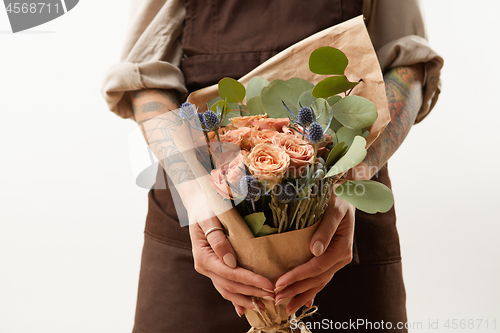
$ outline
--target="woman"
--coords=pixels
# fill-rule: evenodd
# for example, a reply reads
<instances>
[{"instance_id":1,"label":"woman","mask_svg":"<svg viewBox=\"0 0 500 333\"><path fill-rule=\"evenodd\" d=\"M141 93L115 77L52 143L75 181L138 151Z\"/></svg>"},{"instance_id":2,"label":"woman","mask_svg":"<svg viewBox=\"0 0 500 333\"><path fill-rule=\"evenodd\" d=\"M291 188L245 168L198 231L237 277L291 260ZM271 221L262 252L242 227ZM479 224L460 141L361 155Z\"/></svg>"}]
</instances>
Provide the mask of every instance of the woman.
<instances>
[{"instance_id":1,"label":"woman","mask_svg":"<svg viewBox=\"0 0 500 333\"><path fill-rule=\"evenodd\" d=\"M386 162L403 141L412 125L425 117L437 99L439 91L439 72L443 60L427 45L423 23L417 1L382 0L318 1L311 3L291 0L271 1L216 1L182 0L149 0L133 3L134 18L125 45L122 61L108 72L103 88L110 109L125 118L133 118L140 124L178 107L189 92L217 83L223 77L240 77L288 46L328 27L362 14L366 17L366 24L383 69L392 120L390 124L373 145L359 170L372 170L369 174L350 174L351 178L372 178L390 186ZM393 327L406 320L405 297L394 208L385 214L368 215L354 210L351 205L333 196L329 209L311 242L311 251L315 256L311 261L282 276L275 285L265 278L236 266L234 252L221 231L205 232L220 225L217 218L200 218L205 222L182 228L179 222L186 216L193 220L210 213L210 208L203 204L204 196L195 196L197 182L181 163L168 163L170 180L180 191L169 190L164 171L160 169L155 186L149 193L149 204L134 333L248 331L248 323L230 312L232 302L238 316L253 306L249 295L271 298L278 302L284 298L295 297L286 309L291 313L303 305L319 304L321 314L308 319L319 323L323 320L342 323L362 319L372 322L391 322ZM160 160L175 148L172 138L162 137L152 149ZM186 208L179 206L179 195ZM360 330L370 327L356 327Z\"/></svg>"}]
</instances>

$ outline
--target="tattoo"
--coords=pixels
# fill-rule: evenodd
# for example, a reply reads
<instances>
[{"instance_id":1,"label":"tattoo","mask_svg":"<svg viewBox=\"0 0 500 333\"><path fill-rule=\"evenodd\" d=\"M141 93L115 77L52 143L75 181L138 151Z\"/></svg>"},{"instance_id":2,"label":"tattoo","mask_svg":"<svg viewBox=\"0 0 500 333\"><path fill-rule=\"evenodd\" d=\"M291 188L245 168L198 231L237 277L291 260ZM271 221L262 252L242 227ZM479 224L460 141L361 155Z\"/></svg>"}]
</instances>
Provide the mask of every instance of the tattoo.
<instances>
[{"instance_id":1,"label":"tattoo","mask_svg":"<svg viewBox=\"0 0 500 333\"><path fill-rule=\"evenodd\" d=\"M172 181L176 185L189 180L195 179L195 176L185 161L181 152L177 149L173 136L182 125L182 120L172 114L166 114L172 110L177 109L179 104L175 96L167 91L157 90L140 90L132 93L132 104L135 117L151 150L160 162Z\"/></svg>"},{"instance_id":2,"label":"tattoo","mask_svg":"<svg viewBox=\"0 0 500 333\"><path fill-rule=\"evenodd\" d=\"M384 77L391 121L376 140L369 148L364 162L369 168L369 170L380 170L403 142L409 132L411 127L414 123L422 102L422 90L423 70L421 65L414 65L394 68L387 72ZM371 173L371 176L375 175L376 171Z\"/></svg>"}]
</instances>

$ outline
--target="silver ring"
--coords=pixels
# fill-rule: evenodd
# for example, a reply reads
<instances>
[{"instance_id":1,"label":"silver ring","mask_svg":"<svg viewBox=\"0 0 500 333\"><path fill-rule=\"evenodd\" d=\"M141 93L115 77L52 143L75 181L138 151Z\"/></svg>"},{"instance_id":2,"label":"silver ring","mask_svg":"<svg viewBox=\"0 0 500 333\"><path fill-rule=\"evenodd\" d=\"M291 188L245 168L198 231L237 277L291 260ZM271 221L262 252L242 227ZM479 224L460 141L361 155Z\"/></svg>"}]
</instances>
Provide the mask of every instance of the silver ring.
<instances>
[{"instance_id":1,"label":"silver ring","mask_svg":"<svg viewBox=\"0 0 500 333\"><path fill-rule=\"evenodd\" d=\"M207 237L210 233L214 231L219 230L223 231L223 228L221 227L213 227L209 229L205 232L205 237Z\"/></svg>"}]
</instances>

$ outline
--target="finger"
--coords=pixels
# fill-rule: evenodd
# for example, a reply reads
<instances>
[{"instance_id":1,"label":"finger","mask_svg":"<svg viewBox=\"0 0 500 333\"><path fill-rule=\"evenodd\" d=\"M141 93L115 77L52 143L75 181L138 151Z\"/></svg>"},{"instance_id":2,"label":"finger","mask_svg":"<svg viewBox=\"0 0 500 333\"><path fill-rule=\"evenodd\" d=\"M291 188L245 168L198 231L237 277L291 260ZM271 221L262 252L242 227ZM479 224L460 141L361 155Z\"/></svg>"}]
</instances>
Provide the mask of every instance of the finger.
<instances>
[{"instance_id":1,"label":"finger","mask_svg":"<svg viewBox=\"0 0 500 333\"><path fill-rule=\"evenodd\" d=\"M216 288L223 298L227 300L232 302L232 303L248 309L253 309L255 308L251 297L239 294L229 292L229 291L219 285L214 283L215 288ZM265 309L265 305L260 300L256 300L256 304L260 307L261 311Z\"/></svg>"},{"instance_id":2,"label":"finger","mask_svg":"<svg viewBox=\"0 0 500 333\"><path fill-rule=\"evenodd\" d=\"M268 291L273 291L274 285L270 280L262 276L240 267L233 269L227 266L214 252L204 235L204 232L198 224L190 225L191 238L193 245L193 254L195 262L195 270L201 274L208 276L209 271L226 279L233 281L238 282Z\"/></svg>"},{"instance_id":3,"label":"finger","mask_svg":"<svg viewBox=\"0 0 500 333\"><path fill-rule=\"evenodd\" d=\"M330 269L321 275L306 279L292 284L293 285L288 286L280 292L275 295L276 303L283 299L288 299L292 298L309 290L320 287L322 289L332 278L334 274L344 266L343 262L339 262Z\"/></svg>"},{"instance_id":4,"label":"finger","mask_svg":"<svg viewBox=\"0 0 500 333\"><path fill-rule=\"evenodd\" d=\"M299 281L318 276L322 274L340 262L342 267L346 265L352 252L352 241L347 237L343 236L337 234L335 240L330 244L325 253L326 254L313 258L304 264L299 266L280 277L276 283L276 292L283 290L285 286L290 286Z\"/></svg>"},{"instance_id":5,"label":"finger","mask_svg":"<svg viewBox=\"0 0 500 333\"><path fill-rule=\"evenodd\" d=\"M219 287L223 288L232 293L236 294L240 294L248 296L253 296L265 299L274 301L275 295L274 293L264 291L263 289L257 288L253 286L243 284L225 279L213 273L209 273L208 275L211 279L213 283L218 285Z\"/></svg>"},{"instance_id":6,"label":"finger","mask_svg":"<svg viewBox=\"0 0 500 333\"><path fill-rule=\"evenodd\" d=\"M324 216L317 229L311 238L310 249L314 256L318 256L322 255L330 243L340 223L346 214L346 206L341 203L339 198L333 197L332 198L324 214Z\"/></svg>"},{"instance_id":7,"label":"finger","mask_svg":"<svg viewBox=\"0 0 500 333\"><path fill-rule=\"evenodd\" d=\"M245 311L245 308L238 305L234 303L233 304L233 305L238 316L241 318Z\"/></svg>"},{"instance_id":8,"label":"finger","mask_svg":"<svg viewBox=\"0 0 500 333\"><path fill-rule=\"evenodd\" d=\"M308 291L295 297L288 305L286 309L288 315L290 315L294 313L298 310L304 305L305 305L308 300L315 297L315 295L323 288L317 288L309 290Z\"/></svg>"},{"instance_id":9,"label":"finger","mask_svg":"<svg viewBox=\"0 0 500 333\"><path fill-rule=\"evenodd\" d=\"M203 231L205 237L205 233L209 232L206 238L211 247L215 253L228 267L233 268L237 266L236 256L232 247L224 234L223 230L219 229L212 229L215 228L222 228L220 221L215 217L203 221L198 223L198 224Z\"/></svg>"}]
</instances>

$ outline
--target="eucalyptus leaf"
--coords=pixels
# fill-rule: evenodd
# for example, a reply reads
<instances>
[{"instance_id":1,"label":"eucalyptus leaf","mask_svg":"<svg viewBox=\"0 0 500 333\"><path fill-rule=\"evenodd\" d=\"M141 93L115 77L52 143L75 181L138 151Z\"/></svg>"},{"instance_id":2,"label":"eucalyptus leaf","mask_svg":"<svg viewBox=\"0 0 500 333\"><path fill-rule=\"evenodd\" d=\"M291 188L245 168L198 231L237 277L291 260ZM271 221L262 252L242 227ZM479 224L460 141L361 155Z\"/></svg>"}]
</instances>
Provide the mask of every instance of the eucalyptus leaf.
<instances>
[{"instance_id":1,"label":"eucalyptus leaf","mask_svg":"<svg viewBox=\"0 0 500 333\"><path fill-rule=\"evenodd\" d=\"M244 220L252 232L255 237L261 229L265 222L266 218L264 213L262 212L257 212L244 216Z\"/></svg>"},{"instance_id":2,"label":"eucalyptus leaf","mask_svg":"<svg viewBox=\"0 0 500 333\"><path fill-rule=\"evenodd\" d=\"M238 81L234 79L230 78L222 78L218 84L219 94L221 98L229 103L242 103L245 97L246 93L245 87Z\"/></svg>"},{"instance_id":3,"label":"eucalyptus leaf","mask_svg":"<svg viewBox=\"0 0 500 333\"><path fill-rule=\"evenodd\" d=\"M355 87L359 82L349 82L345 75L340 76L334 76L326 78L316 84L317 85L313 88L312 95L317 98L324 98L326 99L332 96L340 93L345 92Z\"/></svg>"},{"instance_id":4,"label":"eucalyptus leaf","mask_svg":"<svg viewBox=\"0 0 500 333\"><path fill-rule=\"evenodd\" d=\"M265 114L264 108L263 108L260 95L252 97L248 100L247 101L247 114L245 115L251 116L263 114Z\"/></svg>"},{"instance_id":5,"label":"eucalyptus leaf","mask_svg":"<svg viewBox=\"0 0 500 333\"><path fill-rule=\"evenodd\" d=\"M268 117L273 118L289 118L290 114L283 105L283 101L291 111L296 115L298 111L297 105L299 97L305 92L312 89L313 85L304 79L296 78L292 78L286 81L278 80L272 81L268 86L263 88L260 95L263 108Z\"/></svg>"},{"instance_id":6,"label":"eucalyptus leaf","mask_svg":"<svg viewBox=\"0 0 500 333\"><path fill-rule=\"evenodd\" d=\"M228 110L230 109L229 103L225 102L227 101L220 100L214 103L214 104L210 106L210 110L216 112L217 112L217 107L218 105L220 109L223 110L225 109Z\"/></svg>"},{"instance_id":7,"label":"eucalyptus leaf","mask_svg":"<svg viewBox=\"0 0 500 333\"><path fill-rule=\"evenodd\" d=\"M390 210L393 205L393 195L390 189L383 184L375 181L366 180L362 181L347 181L337 187L334 193L341 198L349 202L361 211L372 214L379 212L385 213Z\"/></svg>"},{"instance_id":8,"label":"eucalyptus leaf","mask_svg":"<svg viewBox=\"0 0 500 333\"><path fill-rule=\"evenodd\" d=\"M365 147L366 145L366 140L360 136L356 136L349 149L331 168L324 177L331 177L348 170L353 167L359 164L366 156L367 152Z\"/></svg>"},{"instance_id":9,"label":"eucalyptus leaf","mask_svg":"<svg viewBox=\"0 0 500 333\"><path fill-rule=\"evenodd\" d=\"M312 105L314 112L316 116L316 121L322 125L324 127L329 124L330 119L331 111L330 113L331 108L325 99L319 98Z\"/></svg>"},{"instance_id":10,"label":"eucalyptus leaf","mask_svg":"<svg viewBox=\"0 0 500 333\"><path fill-rule=\"evenodd\" d=\"M252 97L260 95L262 88L263 88L269 85L269 81L268 80L264 78L259 76L256 76L249 80L246 91L246 95L247 101Z\"/></svg>"},{"instance_id":11,"label":"eucalyptus leaf","mask_svg":"<svg viewBox=\"0 0 500 333\"><path fill-rule=\"evenodd\" d=\"M317 74L326 75L343 75L346 68L348 64L348 60L344 53L341 51L332 47L327 46L325 47L320 47L314 50L311 54L309 60L309 67L312 72Z\"/></svg>"},{"instance_id":12,"label":"eucalyptus leaf","mask_svg":"<svg viewBox=\"0 0 500 333\"><path fill-rule=\"evenodd\" d=\"M266 236L270 234L274 234L278 233L279 228L270 227L270 226L266 224L265 223L256 235L256 237Z\"/></svg>"},{"instance_id":13,"label":"eucalyptus leaf","mask_svg":"<svg viewBox=\"0 0 500 333\"><path fill-rule=\"evenodd\" d=\"M342 97L337 95L336 95L334 96L333 96L327 99L328 104L331 106L333 105L342 99Z\"/></svg>"},{"instance_id":14,"label":"eucalyptus leaf","mask_svg":"<svg viewBox=\"0 0 500 333\"><path fill-rule=\"evenodd\" d=\"M361 129L371 125L377 120L377 113L376 106L370 101L362 97L354 95L350 95L343 98L332 106L332 111L335 118L345 126L354 129Z\"/></svg>"},{"instance_id":15,"label":"eucalyptus leaf","mask_svg":"<svg viewBox=\"0 0 500 333\"><path fill-rule=\"evenodd\" d=\"M336 132L342 127L344 126L337 120L333 117L332 120L331 119L330 129L331 129ZM333 116L333 112L332 115Z\"/></svg>"},{"instance_id":16,"label":"eucalyptus leaf","mask_svg":"<svg viewBox=\"0 0 500 333\"><path fill-rule=\"evenodd\" d=\"M345 143L344 142L340 142L332 149L331 150L325 163L325 167L328 168L335 164L341 157Z\"/></svg>"},{"instance_id":17,"label":"eucalyptus leaf","mask_svg":"<svg viewBox=\"0 0 500 333\"><path fill-rule=\"evenodd\" d=\"M362 136L362 134L361 130L353 130L343 126L337 132L337 138L339 142L343 142L349 147L352 143L355 137L358 136Z\"/></svg>"},{"instance_id":18,"label":"eucalyptus leaf","mask_svg":"<svg viewBox=\"0 0 500 333\"><path fill-rule=\"evenodd\" d=\"M308 106L312 105L316 98L312 96L312 89L303 93L299 98L297 107L303 106Z\"/></svg>"}]
</instances>

